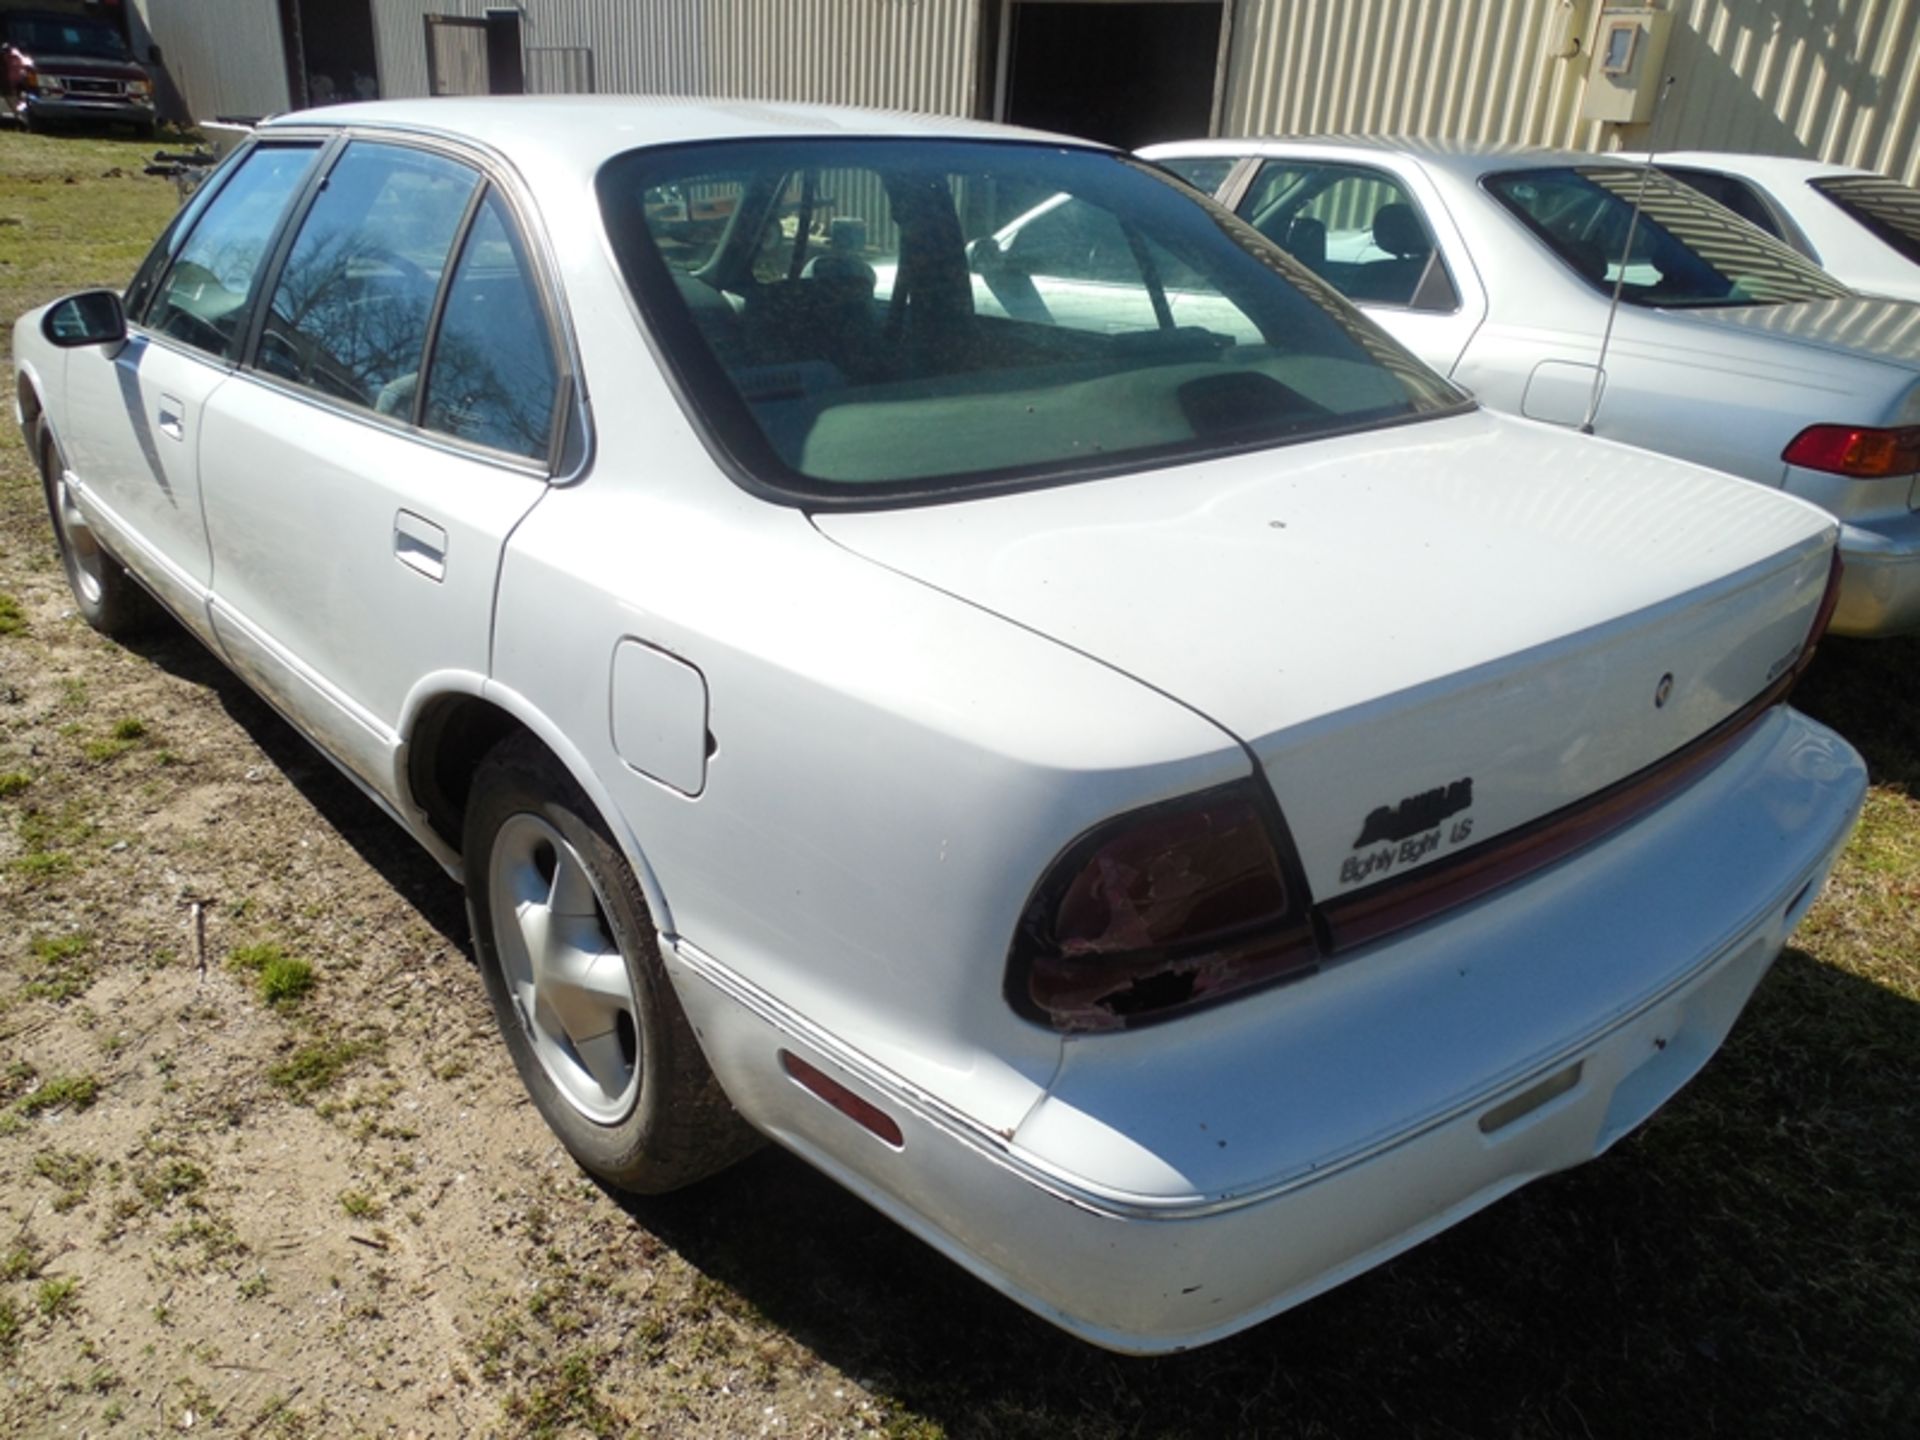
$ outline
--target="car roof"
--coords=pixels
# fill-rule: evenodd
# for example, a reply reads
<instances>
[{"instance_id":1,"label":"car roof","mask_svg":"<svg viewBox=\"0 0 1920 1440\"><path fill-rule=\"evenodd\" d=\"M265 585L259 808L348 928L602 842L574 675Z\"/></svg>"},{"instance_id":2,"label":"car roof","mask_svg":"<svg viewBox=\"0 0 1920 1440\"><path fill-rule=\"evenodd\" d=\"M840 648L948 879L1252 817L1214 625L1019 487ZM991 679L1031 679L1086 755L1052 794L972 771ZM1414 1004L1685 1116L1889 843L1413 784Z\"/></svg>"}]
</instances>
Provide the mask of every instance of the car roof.
<instances>
[{"instance_id":1,"label":"car roof","mask_svg":"<svg viewBox=\"0 0 1920 1440\"><path fill-rule=\"evenodd\" d=\"M1034 140L1107 150L1093 142L972 120L895 111L759 101L635 96L489 96L367 102L311 109L274 117L263 130L300 126L395 128L468 139L490 148L522 168L558 165L589 176L609 157L635 148L728 139L835 136L840 137L971 138Z\"/></svg>"},{"instance_id":2,"label":"car roof","mask_svg":"<svg viewBox=\"0 0 1920 1440\"><path fill-rule=\"evenodd\" d=\"M1657 165L1672 165L1710 169L1768 179L1794 180L1847 175L1873 175L1873 171L1811 159L1747 153L1696 150L1658 152L1653 159Z\"/></svg>"},{"instance_id":3,"label":"car roof","mask_svg":"<svg viewBox=\"0 0 1920 1440\"><path fill-rule=\"evenodd\" d=\"M1322 156L1329 159L1364 154L1394 154L1414 158L1430 169L1449 172L1471 181L1485 174L1510 169L1598 163L1637 164L1643 157L1627 154L1598 154L1588 151L1539 147L1518 144L1405 136L1326 136L1306 137L1229 137L1146 146L1140 153L1153 160L1207 155Z\"/></svg>"}]
</instances>

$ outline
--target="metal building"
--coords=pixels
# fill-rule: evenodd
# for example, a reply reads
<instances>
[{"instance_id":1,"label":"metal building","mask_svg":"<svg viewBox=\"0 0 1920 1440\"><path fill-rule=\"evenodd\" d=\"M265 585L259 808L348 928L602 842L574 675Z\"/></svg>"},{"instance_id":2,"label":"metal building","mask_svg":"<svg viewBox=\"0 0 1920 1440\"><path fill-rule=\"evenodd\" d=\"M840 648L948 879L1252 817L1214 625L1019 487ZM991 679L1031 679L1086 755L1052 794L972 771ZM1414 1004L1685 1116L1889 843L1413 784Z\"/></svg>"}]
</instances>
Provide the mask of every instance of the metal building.
<instances>
[{"instance_id":1,"label":"metal building","mask_svg":"<svg viewBox=\"0 0 1920 1440\"><path fill-rule=\"evenodd\" d=\"M487 10L517 34L518 82L533 91L583 90L816 100L1002 118L1132 145L1202 133L1409 133L1577 146L1741 149L1810 156L1874 168L1920 183L1920 0L1674 0L1631 7L1614 0L523 0L515 7L488 0L133 0L135 37L159 45L169 77L193 115L255 114L360 95L412 96L488 89ZM1607 74L1622 19L1652 13L1664 54L1639 66L1647 84L1670 72L1678 81L1656 124L1607 119Z\"/></svg>"}]
</instances>

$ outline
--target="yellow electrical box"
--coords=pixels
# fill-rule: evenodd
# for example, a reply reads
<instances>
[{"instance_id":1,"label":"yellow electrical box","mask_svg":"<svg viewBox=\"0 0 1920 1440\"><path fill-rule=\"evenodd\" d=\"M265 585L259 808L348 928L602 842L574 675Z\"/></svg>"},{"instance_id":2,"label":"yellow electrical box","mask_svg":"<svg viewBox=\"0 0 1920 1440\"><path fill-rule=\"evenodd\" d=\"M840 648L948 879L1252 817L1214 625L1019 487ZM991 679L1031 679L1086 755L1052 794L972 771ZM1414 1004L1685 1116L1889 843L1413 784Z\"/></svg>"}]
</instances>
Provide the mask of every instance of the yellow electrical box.
<instances>
[{"instance_id":1,"label":"yellow electrical box","mask_svg":"<svg viewBox=\"0 0 1920 1440\"><path fill-rule=\"evenodd\" d=\"M1603 8L1597 24L1581 111L1582 120L1641 125L1651 120L1664 75L1663 64L1672 17L1668 12L1650 7Z\"/></svg>"}]
</instances>

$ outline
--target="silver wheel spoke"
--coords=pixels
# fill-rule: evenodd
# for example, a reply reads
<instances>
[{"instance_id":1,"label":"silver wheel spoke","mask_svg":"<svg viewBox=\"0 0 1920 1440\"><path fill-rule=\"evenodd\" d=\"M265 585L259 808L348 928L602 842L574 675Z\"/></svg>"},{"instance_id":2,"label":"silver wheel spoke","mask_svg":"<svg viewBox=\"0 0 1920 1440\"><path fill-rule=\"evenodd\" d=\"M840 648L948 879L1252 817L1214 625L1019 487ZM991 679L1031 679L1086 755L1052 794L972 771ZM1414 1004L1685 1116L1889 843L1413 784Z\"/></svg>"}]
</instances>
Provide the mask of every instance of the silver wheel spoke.
<instances>
[{"instance_id":1,"label":"silver wheel spoke","mask_svg":"<svg viewBox=\"0 0 1920 1440\"><path fill-rule=\"evenodd\" d=\"M638 1087L639 1016L633 982L626 960L609 930L603 901L580 855L553 826L531 813L510 818L497 833L490 858L491 900L498 959L535 1057L570 1103L588 1117L604 1123L619 1119L631 1106Z\"/></svg>"},{"instance_id":2,"label":"silver wheel spoke","mask_svg":"<svg viewBox=\"0 0 1920 1440\"><path fill-rule=\"evenodd\" d=\"M602 1091L614 1095L621 1093L628 1081L631 1069L618 1036L611 1031L600 1036L574 1041L574 1049L585 1068Z\"/></svg>"},{"instance_id":3,"label":"silver wheel spoke","mask_svg":"<svg viewBox=\"0 0 1920 1440\"><path fill-rule=\"evenodd\" d=\"M631 1014L632 1002L630 984L624 960L617 950L606 949L593 953L558 945L547 956L541 973L540 990L575 1043L615 1030L619 1014Z\"/></svg>"},{"instance_id":4,"label":"silver wheel spoke","mask_svg":"<svg viewBox=\"0 0 1920 1440\"><path fill-rule=\"evenodd\" d=\"M592 883L578 857L569 848L556 856L554 872L546 900L547 908L556 916L597 917L599 907Z\"/></svg>"}]
</instances>

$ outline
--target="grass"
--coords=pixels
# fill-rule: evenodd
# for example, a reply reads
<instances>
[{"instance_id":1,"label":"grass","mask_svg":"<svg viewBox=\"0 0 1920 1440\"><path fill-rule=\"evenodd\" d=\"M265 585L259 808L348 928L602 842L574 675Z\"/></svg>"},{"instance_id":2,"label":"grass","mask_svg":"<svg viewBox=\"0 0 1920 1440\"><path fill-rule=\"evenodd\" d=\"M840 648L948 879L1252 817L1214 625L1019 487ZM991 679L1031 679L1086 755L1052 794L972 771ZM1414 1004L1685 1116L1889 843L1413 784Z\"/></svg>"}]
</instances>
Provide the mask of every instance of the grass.
<instances>
[{"instance_id":1,"label":"grass","mask_svg":"<svg viewBox=\"0 0 1920 1440\"><path fill-rule=\"evenodd\" d=\"M89 1074L56 1076L14 1102L13 1109L22 1116L33 1117L52 1111L68 1109L83 1111L89 1109L97 1100L100 1088L97 1078Z\"/></svg>"},{"instance_id":2,"label":"grass","mask_svg":"<svg viewBox=\"0 0 1920 1440\"><path fill-rule=\"evenodd\" d=\"M238 947L229 954L226 963L229 969L255 975L257 992L263 1002L277 1009L290 1009L308 996L316 984L312 965L304 959L288 955L280 946L269 942Z\"/></svg>"},{"instance_id":3,"label":"grass","mask_svg":"<svg viewBox=\"0 0 1920 1440\"><path fill-rule=\"evenodd\" d=\"M79 1281L71 1276L45 1279L40 1283L35 1296L36 1307L44 1318L52 1319L71 1314L78 1304Z\"/></svg>"},{"instance_id":4,"label":"grass","mask_svg":"<svg viewBox=\"0 0 1920 1440\"><path fill-rule=\"evenodd\" d=\"M0 772L0 798L10 798L18 795L28 788L33 778L28 773L21 771Z\"/></svg>"},{"instance_id":5,"label":"grass","mask_svg":"<svg viewBox=\"0 0 1920 1440\"><path fill-rule=\"evenodd\" d=\"M73 1152L51 1150L38 1153L33 1160L33 1174L55 1186L58 1192L52 1204L55 1213L64 1213L84 1202L88 1195L99 1163L96 1157Z\"/></svg>"},{"instance_id":6,"label":"grass","mask_svg":"<svg viewBox=\"0 0 1920 1440\"><path fill-rule=\"evenodd\" d=\"M297 1098L309 1098L329 1088L350 1071L364 1058L378 1051L377 1043L365 1039L351 1040L333 1037L315 1040L298 1046L286 1058L269 1067L268 1078L271 1083Z\"/></svg>"},{"instance_id":7,"label":"grass","mask_svg":"<svg viewBox=\"0 0 1920 1440\"><path fill-rule=\"evenodd\" d=\"M96 974L96 967L90 956L93 942L90 934L82 932L68 935L36 937L28 947L33 969L21 992L27 996L62 1003L80 996L91 986Z\"/></svg>"},{"instance_id":8,"label":"grass","mask_svg":"<svg viewBox=\"0 0 1920 1440\"><path fill-rule=\"evenodd\" d=\"M16 598L10 594L0 593L0 636L9 636L26 632L28 626L27 619Z\"/></svg>"},{"instance_id":9,"label":"grass","mask_svg":"<svg viewBox=\"0 0 1920 1440\"><path fill-rule=\"evenodd\" d=\"M144 721L136 717L126 717L118 721L107 735L88 742L83 746L83 754L92 763L104 763L117 758L135 747L148 736L148 731Z\"/></svg>"}]
</instances>

